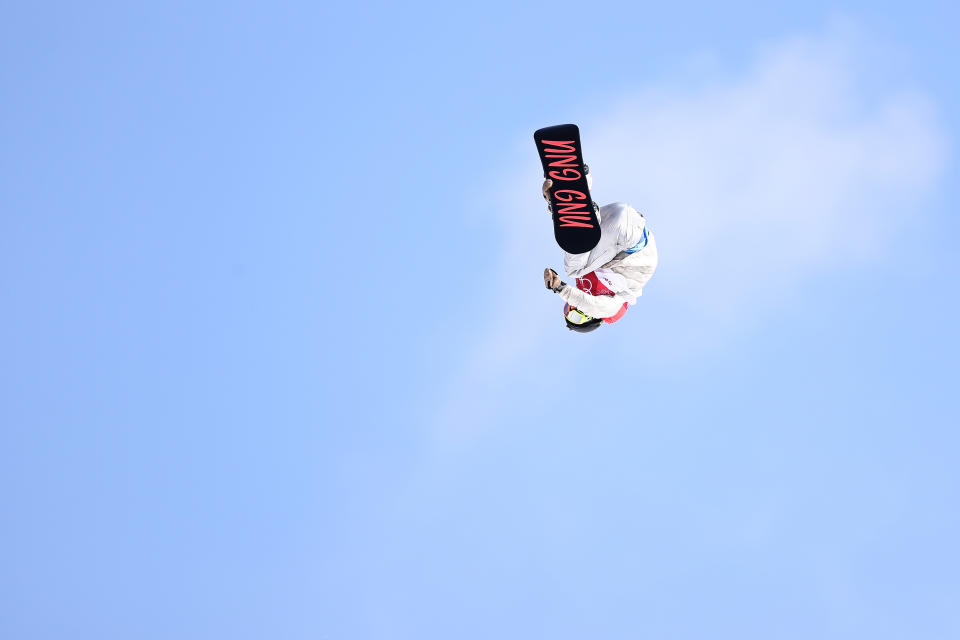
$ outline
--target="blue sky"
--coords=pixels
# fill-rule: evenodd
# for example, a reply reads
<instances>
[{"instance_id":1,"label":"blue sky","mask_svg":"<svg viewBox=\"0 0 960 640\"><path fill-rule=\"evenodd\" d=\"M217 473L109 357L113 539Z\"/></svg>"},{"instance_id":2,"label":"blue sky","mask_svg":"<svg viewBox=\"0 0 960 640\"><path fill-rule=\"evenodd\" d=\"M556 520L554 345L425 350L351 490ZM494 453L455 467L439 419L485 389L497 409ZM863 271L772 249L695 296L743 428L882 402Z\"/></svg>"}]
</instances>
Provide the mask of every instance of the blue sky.
<instances>
[{"instance_id":1,"label":"blue sky","mask_svg":"<svg viewBox=\"0 0 960 640\"><path fill-rule=\"evenodd\" d=\"M10 6L0 24L0 168L0 636L14 638L763 638L951 638L960 635L958 419L957 185L957 9L946 3L859 3L590 5L563 2L454 7L437 5L189 3ZM617 325L583 337L564 330L558 299L542 288L541 269L561 264L542 202L533 130L562 122L579 122L598 201L628 201L645 212L661 251L661 266L636 307Z\"/></svg>"}]
</instances>

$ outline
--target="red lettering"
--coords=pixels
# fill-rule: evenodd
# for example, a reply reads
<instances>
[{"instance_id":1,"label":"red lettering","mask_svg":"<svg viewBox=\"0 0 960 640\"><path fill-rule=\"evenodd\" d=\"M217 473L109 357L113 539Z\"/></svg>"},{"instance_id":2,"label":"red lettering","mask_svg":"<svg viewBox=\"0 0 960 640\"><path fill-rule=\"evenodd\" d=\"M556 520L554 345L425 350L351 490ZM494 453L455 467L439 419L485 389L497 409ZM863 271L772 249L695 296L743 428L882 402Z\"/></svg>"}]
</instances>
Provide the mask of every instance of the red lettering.
<instances>
[{"instance_id":1,"label":"red lettering","mask_svg":"<svg viewBox=\"0 0 960 640\"><path fill-rule=\"evenodd\" d=\"M543 147L543 158L556 159L547 166L558 168L549 172L548 176L554 180L572 182L582 179L583 175L579 169L580 163L575 140L540 140ZM560 227L594 228L592 217L588 208L592 204L587 201L587 195L582 191L571 189L559 189L552 194L556 204L558 222Z\"/></svg>"},{"instance_id":2,"label":"red lettering","mask_svg":"<svg viewBox=\"0 0 960 640\"><path fill-rule=\"evenodd\" d=\"M589 216L574 216L572 217L560 217L559 219L561 223L559 227L574 227L593 228L593 225L589 222L590 220ZM587 222L582 222L579 220L584 220Z\"/></svg>"},{"instance_id":3,"label":"red lettering","mask_svg":"<svg viewBox=\"0 0 960 640\"><path fill-rule=\"evenodd\" d=\"M579 166L576 155L546 155L545 158L561 158L563 159L552 162L547 166L554 167L574 167Z\"/></svg>"},{"instance_id":4,"label":"red lettering","mask_svg":"<svg viewBox=\"0 0 960 640\"><path fill-rule=\"evenodd\" d=\"M570 202L575 199L580 200L585 200L587 195L579 191L566 189L562 189L554 192L555 199L561 202Z\"/></svg>"},{"instance_id":5,"label":"red lettering","mask_svg":"<svg viewBox=\"0 0 960 640\"><path fill-rule=\"evenodd\" d=\"M549 172L550 177L557 180L570 181L574 181L579 180L582 176L581 172L576 169L568 168L564 168L562 172L554 171Z\"/></svg>"},{"instance_id":6,"label":"red lettering","mask_svg":"<svg viewBox=\"0 0 960 640\"><path fill-rule=\"evenodd\" d=\"M589 216L590 215L580 210L585 208L588 204L583 202L575 203L567 201L562 205L557 204L559 207L557 215L580 214Z\"/></svg>"},{"instance_id":7,"label":"red lettering","mask_svg":"<svg viewBox=\"0 0 960 640\"><path fill-rule=\"evenodd\" d=\"M575 141L574 140L566 141L558 141L542 140L542 144L546 147L546 145L551 145L559 148L556 149L548 149L544 148L544 153L561 153L565 152L570 153L576 153L576 148L573 146Z\"/></svg>"}]
</instances>

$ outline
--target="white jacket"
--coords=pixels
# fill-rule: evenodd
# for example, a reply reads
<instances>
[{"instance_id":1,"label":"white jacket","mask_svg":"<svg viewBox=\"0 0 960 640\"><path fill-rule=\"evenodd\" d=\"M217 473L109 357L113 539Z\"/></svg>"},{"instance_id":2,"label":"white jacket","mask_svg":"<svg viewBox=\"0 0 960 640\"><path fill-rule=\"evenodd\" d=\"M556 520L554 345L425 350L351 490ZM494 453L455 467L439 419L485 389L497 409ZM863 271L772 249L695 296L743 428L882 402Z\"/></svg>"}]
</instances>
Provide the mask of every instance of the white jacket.
<instances>
[{"instance_id":1,"label":"white jacket","mask_svg":"<svg viewBox=\"0 0 960 640\"><path fill-rule=\"evenodd\" d=\"M595 296L580 290L573 285L564 286L558 294L572 306L595 318L606 318L615 315L625 303L634 304L637 297L642 296L642 288L652 276L658 264L658 254L655 240L651 231L646 228L645 218L632 207L624 203L611 203L600 208L602 238L590 253L574 254L564 253L564 265L567 274L572 277L580 277L592 271L616 295L612 296L603 295ZM642 241L645 228L647 237L646 247L630 255L623 252Z\"/></svg>"}]
</instances>

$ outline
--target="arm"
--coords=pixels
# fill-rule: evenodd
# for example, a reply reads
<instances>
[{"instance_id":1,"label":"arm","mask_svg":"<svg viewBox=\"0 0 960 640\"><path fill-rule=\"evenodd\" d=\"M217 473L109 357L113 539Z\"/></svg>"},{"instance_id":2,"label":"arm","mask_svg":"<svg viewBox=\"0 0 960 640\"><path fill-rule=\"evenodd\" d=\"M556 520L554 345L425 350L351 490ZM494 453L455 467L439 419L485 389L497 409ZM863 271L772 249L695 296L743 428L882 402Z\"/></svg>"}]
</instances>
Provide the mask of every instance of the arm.
<instances>
[{"instance_id":1,"label":"arm","mask_svg":"<svg viewBox=\"0 0 960 640\"><path fill-rule=\"evenodd\" d=\"M589 271L587 267L591 253L572 254L564 252L564 268L568 276L575 277L580 277Z\"/></svg>"},{"instance_id":2,"label":"arm","mask_svg":"<svg viewBox=\"0 0 960 640\"><path fill-rule=\"evenodd\" d=\"M600 208L602 236L599 242L590 252L582 254L564 254L564 267L568 276L580 277L603 266L615 258L618 253L636 244L643 230L644 218L629 205L624 203L612 203Z\"/></svg>"},{"instance_id":3,"label":"arm","mask_svg":"<svg viewBox=\"0 0 960 640\"><path fill-rule=\"evenodd\" d=\"M584 313L595 318L606 318L614 316L628 299L620 295L608 296L594 296L569 285L561 281L557 273L548 267L544 272L544 281L546 288L552 290L572 306L580 310Z\"/></svg>"},{"instance_id":4,"label":"arm","mask_svg":"<svg viewBox=\"0 0 960 640\"><path fill-rule=\"evenodd\" d=\"M628 299L620 295L608 296L595 296L580 290L565 283L557 292L564 300L584 313L595 318L607 318L615 315Z\"/></svg>"}]
</instances>

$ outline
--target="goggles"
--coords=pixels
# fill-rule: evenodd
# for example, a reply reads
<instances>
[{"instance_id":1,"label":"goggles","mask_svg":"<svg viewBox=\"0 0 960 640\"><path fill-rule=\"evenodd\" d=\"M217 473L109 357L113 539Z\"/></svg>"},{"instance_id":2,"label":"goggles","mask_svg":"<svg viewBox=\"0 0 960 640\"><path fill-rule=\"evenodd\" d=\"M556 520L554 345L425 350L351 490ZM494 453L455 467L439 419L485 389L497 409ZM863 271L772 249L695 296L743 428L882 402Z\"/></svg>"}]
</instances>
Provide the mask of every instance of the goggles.
<instances>
[{"instance_id":1,"label":"goggles","mask_svg":"<svg viewBox=\"0 0 960 640\"><path fill-rule=\"evenodd\" d=\"M564 303L564 315L569 322L578 325L594 320L595 319L585 314L579 310L570 306L569 303Z\"/></svg>"}]
</instances>

